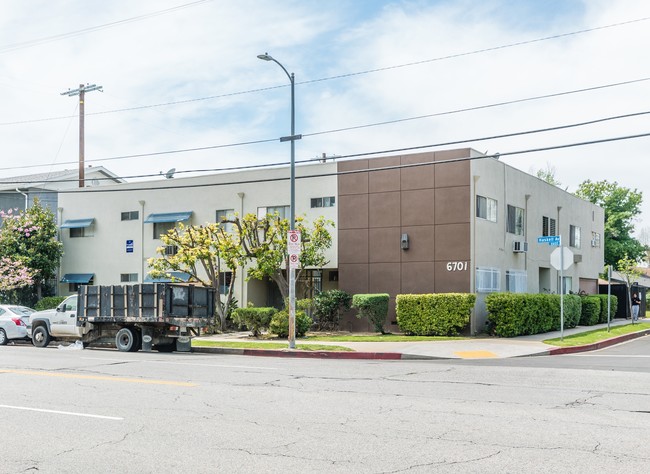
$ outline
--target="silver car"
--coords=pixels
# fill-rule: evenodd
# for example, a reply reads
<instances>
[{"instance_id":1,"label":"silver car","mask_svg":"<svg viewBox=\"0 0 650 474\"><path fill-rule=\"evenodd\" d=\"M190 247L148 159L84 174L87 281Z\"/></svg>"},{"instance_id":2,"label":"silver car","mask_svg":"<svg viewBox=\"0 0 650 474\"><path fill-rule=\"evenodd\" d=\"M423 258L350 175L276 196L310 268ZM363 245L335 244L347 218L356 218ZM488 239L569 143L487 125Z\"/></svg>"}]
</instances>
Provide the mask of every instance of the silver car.
<instances>
[{"instance_id":1,"label":"silver car","mask_svg":"<svg viewBox=\"0 0 650 474\"><path fill-rule=\"evenodd\" d=\"M17 339L22 340L29 340L27 325L30 316L35 310L28 307L15 305L0 305L0 345L6 345L9 340Z\"/></svg>"}]
</instances>

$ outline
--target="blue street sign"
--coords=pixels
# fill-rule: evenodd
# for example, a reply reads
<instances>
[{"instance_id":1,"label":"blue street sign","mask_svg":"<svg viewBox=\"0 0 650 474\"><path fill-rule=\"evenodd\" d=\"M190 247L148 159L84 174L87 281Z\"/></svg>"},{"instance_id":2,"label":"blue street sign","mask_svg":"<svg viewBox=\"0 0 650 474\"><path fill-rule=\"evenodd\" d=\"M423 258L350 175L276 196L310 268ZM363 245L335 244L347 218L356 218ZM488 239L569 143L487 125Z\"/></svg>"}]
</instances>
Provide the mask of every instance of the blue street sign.
<instances>
[{"instance_id":1,"label":"blue street sign","mask_svg":"<svg viewBox=\"0 0 650 474\"><path fill-rule=\"evenodd\" d=\"M134 245L133 240L126 240L126 253L133 253L134 251Z\"/></svg>"},{"instance_id":2,"label":"blue street sign","mask_svg":"<svg viewBox=\"0 0 650 474\"><path fill-rule=\"evenodd\" d=\"M537 242L540 244L548 243L551 246L560 246L561 244L561 237L559 236L542 236L537 238Z\"/></svg>"}]
</instances>

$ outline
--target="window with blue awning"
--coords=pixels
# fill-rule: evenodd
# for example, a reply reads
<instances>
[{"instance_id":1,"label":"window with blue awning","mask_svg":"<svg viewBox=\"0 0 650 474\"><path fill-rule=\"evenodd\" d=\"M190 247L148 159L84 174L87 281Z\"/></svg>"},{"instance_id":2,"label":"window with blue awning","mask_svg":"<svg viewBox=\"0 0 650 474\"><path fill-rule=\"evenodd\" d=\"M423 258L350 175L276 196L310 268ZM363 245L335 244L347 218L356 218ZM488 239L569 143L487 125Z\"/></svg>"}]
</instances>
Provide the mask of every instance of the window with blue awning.
<instances>
[{"instance_id":1,"label":"window with blue awning","mask_svg":"<svg viewBox=\"0 0 650 474\"><path fill-rule=\"evenodd\" d=\"M65 220L61 227L62 228L78 229L79 228L86 228L92 225L94 221L94 218L86 218L84 219L77 219Z\"/></svg>"},{"instance_id":2,"label":"window with blue awning","mask_svg":"<svg viewBox=\"0 0 650 474\"><path fill-rule=\"evenodd\" d=\"M60 283L68 283L87 284L94 278L94 274L79 273L68 273L63 276Z\"/></svg>"},{"instance_id":3,"label":"window with blue awning","mask_svg":"<svg viewBox=\"0 0 650 474\"><path fill-rule=\"evenodd\" d=\"M191 216L193 211L184 211L186 212L165 213L161 213L149 214L143 223L164 223L181 222L189 220Z\"/></svg>"}]
</instances>

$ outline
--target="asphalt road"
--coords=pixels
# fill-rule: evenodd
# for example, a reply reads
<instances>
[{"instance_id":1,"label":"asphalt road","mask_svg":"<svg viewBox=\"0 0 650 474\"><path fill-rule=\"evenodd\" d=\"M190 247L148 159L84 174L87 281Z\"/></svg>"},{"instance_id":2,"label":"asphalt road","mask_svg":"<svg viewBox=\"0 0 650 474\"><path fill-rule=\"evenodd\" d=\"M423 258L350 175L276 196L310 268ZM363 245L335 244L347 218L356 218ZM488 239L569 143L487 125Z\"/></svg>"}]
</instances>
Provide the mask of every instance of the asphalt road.
<instances>
[{"instance_id":1,"label":"asphalt road","mask_svg":"<svg viewBox=\"0 0 650 474\"><path fill-rule=\"evenodd\" d=\"M68 351L17 346L0 347L0 473L37 472L41 473L302 472L408 473L450 472L511 473L528 472L646 472L650 461L650 360L649 339L644 338L605 350L582 355L478 361L381 361L286 359L197 354L122 353L103 349Z\"/></svg>"}]
</instances>

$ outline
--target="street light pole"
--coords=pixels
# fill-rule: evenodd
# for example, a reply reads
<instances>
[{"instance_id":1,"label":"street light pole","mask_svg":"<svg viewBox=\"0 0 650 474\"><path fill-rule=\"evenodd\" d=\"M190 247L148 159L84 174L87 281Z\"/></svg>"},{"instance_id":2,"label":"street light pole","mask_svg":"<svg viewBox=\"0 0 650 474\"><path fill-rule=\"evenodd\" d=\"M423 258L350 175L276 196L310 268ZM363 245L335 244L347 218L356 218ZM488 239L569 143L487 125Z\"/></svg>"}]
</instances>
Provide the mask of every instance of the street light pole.
<instances>
[{"instance_id":1,"label":"street light pole","mask_svg":"<svg viewBox=\"0 0 650 474\"><path fill-rule=\"evenodd\" d=\"M295 135L295 77L293 73L289 73L283 65L267 53L256 56L261 60L272 61L281 67L290 80L291 88L291 135L287 137L281 137L279 141L291 141L290 171L290 231L295 230L295 140L301 139L302 135ZM289 274L289 349L295 349L295 270L290 264Z\"/></svg>"}]
</instances>

